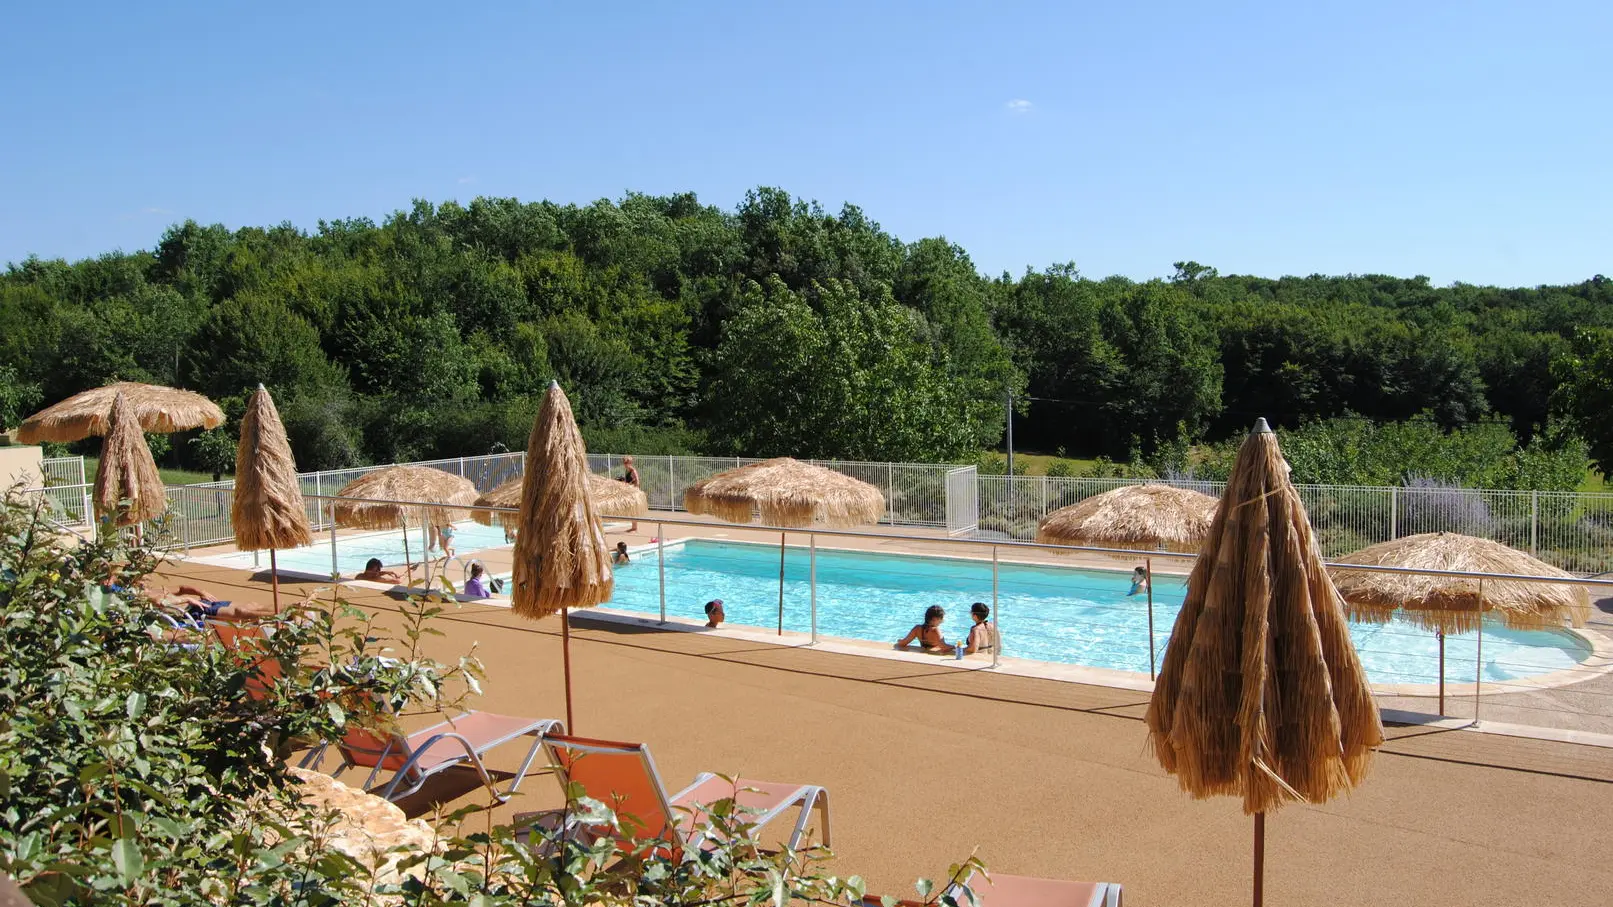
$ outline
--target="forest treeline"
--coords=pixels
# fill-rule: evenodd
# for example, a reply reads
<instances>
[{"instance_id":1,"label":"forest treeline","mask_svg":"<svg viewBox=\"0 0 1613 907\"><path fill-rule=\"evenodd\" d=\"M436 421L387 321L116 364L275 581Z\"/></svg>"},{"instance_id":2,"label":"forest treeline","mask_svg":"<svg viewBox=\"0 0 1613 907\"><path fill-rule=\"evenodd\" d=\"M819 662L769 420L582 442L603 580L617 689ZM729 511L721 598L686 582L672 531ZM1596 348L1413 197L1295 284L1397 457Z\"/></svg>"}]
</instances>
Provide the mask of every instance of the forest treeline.
<instances>
[{"instance_id":1,"label":"forest treeline","mask_svg":"<svg viewBox=\"0 0 1613 907\"><path fill-rule=\"evenodd\" d=\"M938 237L903 243L851 204L833 214L778 189L758 188L728 212L690 195L636 195L582 206L492 198L437 205L421 201L378 224L364 218L320 223L316 229L174 225L152 249L72 262L28 258L0 275L0 424L10 424L36 406L117 378L181 385L217 398L233 416L258 381L273 390L304 469L470 454L523 446L538 395L552 378L566 388L591 447L654 453L718 453L909 461L966 461L1002 442L1006 393L1016 392L1018 445L1136 462L1240 434L1260 415L1282 428L1338 418L1378 423L1426 421L1446 431L1498 420L1522 448L1561 450L1607 463L1613 398L1613 284L1599 276L1576 285L1507 289L1381 276L1249 278L1182 261L1168 280L1090 279L1069 263L988 278L959 246ZM176 443L168 457L198 466L222 445Z\"/></svg>"}]
</instances>

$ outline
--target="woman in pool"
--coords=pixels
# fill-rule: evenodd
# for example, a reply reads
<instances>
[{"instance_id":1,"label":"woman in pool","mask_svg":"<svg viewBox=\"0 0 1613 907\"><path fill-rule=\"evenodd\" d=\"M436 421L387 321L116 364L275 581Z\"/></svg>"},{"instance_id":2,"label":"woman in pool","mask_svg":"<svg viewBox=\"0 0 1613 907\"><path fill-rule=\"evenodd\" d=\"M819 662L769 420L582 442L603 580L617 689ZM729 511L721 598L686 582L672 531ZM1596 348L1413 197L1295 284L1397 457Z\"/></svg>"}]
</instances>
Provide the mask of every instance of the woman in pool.
<instances>
[{"instance_id":1,"label":"woman in pool","mask_svg":"<svg viewBox=\"0 0 1613 907\"><path fill-rule=\"evenodd\" d=\"M906 649L915 641L924 652L951 652L953 647L946 643L941 633L940 626L945 616L944 608L938 606L931 606L925 610L923 623L914 626L904 638L894 646L898 649Z\"/></svg>"},{"instance_id":2,"label":"woman in pool","mask_svg":"<svg viewBox=\"0 0 1613 907\"><path fill-rule=\"evenodd\" d=\"M967 636L964 649L964 655L974 654L978 652L993 652L997 644L997 636L995 626L989 621L990 607L983 602L976 602L971 605L970 613L974 623Z\"/></svg>"},{"instance_id":3,"label":"woman in pool","mask_svg":"<svg viewBox=\"0 0 1613 907\"><path fill-rule=\"evenodd\" d=\"M479 563L473 563L470 569L470 573L463 586L463 593L478 598L489 598L491 594L486 580L484 576L485 571L483 565Z\"/></svg>"},{"instance_id":4,"label":"woman in pool","mask_svg":"<svg viewBox=\"0 0 1613 907\"><path fill-rule=\"evenodd\" d=\"M630 564L630 559L626 542L618 542L612 556L612 564L619 566Z\"/></svg>"},{"instance_id":5,"label":"woman in pool","mask_svg":"<svg viewBox=\"0 0 1613 907\"><path fill-rule=\"evenodd\" d=\"M1127 595L1132 596L1147 592L1149 588L1149 581L1147 572L1144 567L1138 566L1134 571L1131 578L1132 585Z\"/></svg>"}]
</instances>

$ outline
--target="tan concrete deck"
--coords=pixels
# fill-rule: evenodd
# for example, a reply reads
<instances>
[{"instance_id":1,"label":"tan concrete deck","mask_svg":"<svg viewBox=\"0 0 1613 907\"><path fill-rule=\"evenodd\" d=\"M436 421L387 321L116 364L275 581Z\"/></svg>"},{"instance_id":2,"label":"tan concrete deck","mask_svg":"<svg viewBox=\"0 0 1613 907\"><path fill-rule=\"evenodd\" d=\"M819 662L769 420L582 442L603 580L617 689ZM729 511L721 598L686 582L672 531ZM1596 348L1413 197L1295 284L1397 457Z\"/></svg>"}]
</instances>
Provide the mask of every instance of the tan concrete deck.
<instances>
[{"instance_id":1,"label":"tan concrete deck","mask_svg":"<svg viewBox=\"0 0 1613 907\"><path fill-rule=\"evenodd\" d=\"M950 664L877 659L756 643L709 633L656 631L592 619L584 612L572 621L577 729L587 735L649 742L668 784L680 786L698 770L737 772L761 779L823 783L832 793L837 873L863 873L879 891L904 892L913 876L936 874L976 846L991 867L1013 873L1122 882L1130 905L1241 904L1248 900L1251 823L1232 800L1191 801L1147 754L1142 721L1147 693L953 668ZM1393 728L1364 786L1352 796L1326 805L1289 807L1268 821L1268 903L1299 907L1340 905L1601 904L1613 889L1613 869L1601 849L1613 803L1613 753L1601 748L1432 728ZM475 647L489 672L481 709L536 717L563 714L558 618L524 623L502 607L465 603L441 618L430 651L445 661ZM266 600L267 577L183 563L168 570L235 598ZM430 795L458 805L481 797L471 777L446 778L408 805L413 813L430 810ZM534 776L501 815L556 806L561 796L552 779ZM389 621L399 604L379 591L348 588L349 599ZM494 767L514 768L522 749L512 744L494 756ZM289 594L312 586L287 582Z\"/></svg>"}]
</instances>

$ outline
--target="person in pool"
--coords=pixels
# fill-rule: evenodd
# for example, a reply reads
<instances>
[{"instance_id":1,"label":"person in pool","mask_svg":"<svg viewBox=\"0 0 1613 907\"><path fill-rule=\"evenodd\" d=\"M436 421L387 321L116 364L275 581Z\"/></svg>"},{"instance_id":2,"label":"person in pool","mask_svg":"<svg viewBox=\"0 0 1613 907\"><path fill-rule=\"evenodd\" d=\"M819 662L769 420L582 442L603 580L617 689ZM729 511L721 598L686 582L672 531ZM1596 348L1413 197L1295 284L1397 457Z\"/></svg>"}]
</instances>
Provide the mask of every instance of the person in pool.
<instances>
[{"instance_id":1,"label":"person in pool","mask_svg":"<svg viewBox=\"0 0 1613 907\"><path fill-rule=\"evenodd\" d=\"M1132 596L1147 592L1149 588L1149 583L1148 574L1144 567L1138 566L1134 571L1131 577L1131 587L1127 595Z\"/></svg>"},{"instance_id":2,"label":"person in pool","mask_svg":"<svg viewBox=\"0 0 1613 907\"><path fill-rule=\"evenodd\" d=\"M931 606L925 610L923 623L914 626L902 640L895 644L895 649L906 649L915 642L924 652L951 652L954 648L944 640L940 628L946 613L941 606Z\"/></svg>"},{"instance_id":3,"label":"person in pool","mask_svg":"<svg viewBox=\"0 0 1613 907\"><path fill-rule=\"evenodd\" d=\"M708 620L705 626L708 628L716 628L722 623L725 617L722 599L715 599L705 604L704 610Z\"/></svg>"},{"instance_id":4,"label":"person in pool","mask_svg":"<svg viewBox=\"0 0 1613 907\"><path fill-rule=\"evenodd\" d=\"M472 563L469 576L464 582L463 593L478 598L490 598L491 594L484 575L485 571L483 565L479 563Z\"/></svg>"},{"instance_id":5,"label":"person in pool","mask_svg":"<svg viewBox=\"0 0 1613 907\"><path fill-rule=\"evenodd\" d=\"M383 569L382 561L378 558L371 557L366 563L364 570L354 576L354 580L361 580L377 582L403 583L405 580L396 571ZM412 579L413 564L406 564L405 569Z\"/></svg>"},{"instance_id":6,"label":"person in pool","mask_svg":"<svg viewBox=\"0 0 1613 907\"><path fill-rule=\"evenodd\" d=\"M612 554L612 561L613 565L628 565L631 561L626 542L618 542L615 549Z\"/></svg>"},{"instance_id":7,"label":"person in pool","mask_svg":"<svg viewBox=\"0 0 1613 907\"><path fill-rule=\"evenodd\" d=\"M980 652L993 652L997 646L997 636L995 626L989 621L990 607L982 602L976 602L971 605L970 612L974 623L969 632L964 645L964 655Z\"/></svg>"}]
</instances>

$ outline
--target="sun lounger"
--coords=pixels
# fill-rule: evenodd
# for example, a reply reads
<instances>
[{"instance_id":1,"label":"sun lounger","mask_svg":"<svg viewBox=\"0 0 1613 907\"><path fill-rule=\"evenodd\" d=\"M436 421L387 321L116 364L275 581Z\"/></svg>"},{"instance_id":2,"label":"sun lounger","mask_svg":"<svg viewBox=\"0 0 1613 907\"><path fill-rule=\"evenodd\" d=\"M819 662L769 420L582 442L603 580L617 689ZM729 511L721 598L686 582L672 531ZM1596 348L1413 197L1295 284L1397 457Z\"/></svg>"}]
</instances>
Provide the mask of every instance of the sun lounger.
<instances>
[{"instance_id":1,"label":"sun lounger","mask_svg":"<svg viewBox=\"0 0 1613 907\"><path fill-rule=\"evenodd\" d=\"M794 806L799 806L799 816L787 845L797 849L807 829L813 808L819 811L823 842L829 845L830 829L828 793L823 787L742 779L726 780L712 773L703 773L677 794L667 794L647 745L548 734L543 741L563 787L579 784L587 796L610 806L619 816L639 823L637 838L665 840L676 853L688 844L705 822L702 806L732 798L740 807L753 811L745 818L759 828Z\"/></svg>"},{"instance_id":2,"label":"sun lounger","mask_svg":"<svg viewBox=\"0 0 1613 907\"><path fill-rule=\"evenodd\" d=\"M210 622L208 626L226 648L245 653L256 658L246 681L246 691L252 699L263 699L269 690L284 674L284 667L276 656L266 650L267 638L261 625L223 622Z\"/></svg>"},{"instance_id":3,"label":"sun lounger","mask_svg":"<svg viewBox=\"0 0 1613 907\"><path fill-rule=\"evenodd\" d=\"M1122 907L1122 886L1116 883L1096 883L1053 880L994 873L988 879L973 872L962 881L974 892L981 907ZM863 902L873 907L881 904L881 899L870 895ZM959 903L967 903L960 891L952 891ZM903 900L899 904L914 907L922 902Z\"/></svg>"},{"instance_id":4,"label":"sun lounger","mask_svg":"<svg viewBox=\"0 0 1613 907\"><path fill-rule=\"evenodd\" d=\"M363 786L368 791L383 770L394 772L394 777L378 794L387 800L397 800L417 792L430 777L455 766L468 765L476 770L483 783L493 790L493 783L482 758L486 752L526 735L535 738L507 790L496 794L502 802L516 792L550 731L565 729L559 720L542 720L472 711L412 734L386 733L351 726L338 746L344 762L333 774L333 778L352 766L372 768Z\"/></svg>"}]
</instances>

